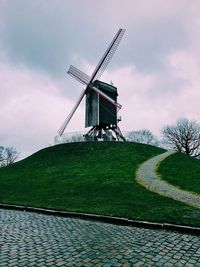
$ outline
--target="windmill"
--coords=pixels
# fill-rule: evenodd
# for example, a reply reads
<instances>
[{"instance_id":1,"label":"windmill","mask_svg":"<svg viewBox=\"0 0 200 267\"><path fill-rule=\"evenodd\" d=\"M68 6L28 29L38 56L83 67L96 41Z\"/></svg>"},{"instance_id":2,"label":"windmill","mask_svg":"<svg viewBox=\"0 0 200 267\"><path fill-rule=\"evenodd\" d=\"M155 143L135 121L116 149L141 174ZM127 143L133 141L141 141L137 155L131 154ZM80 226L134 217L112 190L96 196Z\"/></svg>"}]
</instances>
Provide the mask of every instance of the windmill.
<instances>
[{"instance_id":1,"label":"windmill","mask_svg":"<svg viewBox=\"0 0 200 267\"><path fill-rule=\"evenodd\" d=\"M92 74L91 77L71 65L67 73L78 81L86 87L81 93L75 105L62 125L58 131L58 133L61 137L85 95L86 97L85 127L92 127L84 137L86 141L99 140L125 140L118 126L118 123L121 119L117 115L118 110L122 107L117 101L117 95L118 97L117 88L112 84L108 84L101 81L99 79L102 74L105 70L116 50L124 34L125 29L119 29L117 33L106 51Z\"/></svg>"}]
</instances>

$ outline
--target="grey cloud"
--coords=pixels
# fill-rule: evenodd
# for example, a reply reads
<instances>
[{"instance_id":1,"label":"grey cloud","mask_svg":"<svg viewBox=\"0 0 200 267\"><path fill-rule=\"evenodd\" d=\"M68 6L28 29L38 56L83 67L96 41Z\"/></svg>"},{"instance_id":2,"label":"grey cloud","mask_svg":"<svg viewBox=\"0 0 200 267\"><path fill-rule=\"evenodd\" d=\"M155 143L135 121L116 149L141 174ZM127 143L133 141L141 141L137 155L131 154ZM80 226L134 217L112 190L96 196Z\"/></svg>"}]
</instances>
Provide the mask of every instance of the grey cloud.
<instances>
[{"instance_id":1,"label":"grey cloud","mask_svg":"<svg viewBox=\"0 0 200 267\"><path fill-rule=\"evenodd\" d=\"M116 28L111 36L111 31L105 31L105 26L108 22L108 28L112 20L112 14L115 10L114 6L109 15L109 4L105 5L105 2L99 3L95 1L22 1L17 0L15 1L5 2L4 11L4 29L1 35L1 44L6 50L11 61L17 64L22 62L28 65L28 66L46 70L49 74L56 76L63 76L66 70L66 66L71 62L71 55L75 53L85 58L91 63L96 65L102 54L107 47L117 29L117 19L113 20L112 28ZM141 23L137 23L134 19L135 14L133 13L133 23L129 25L127 32L120 49L120 56L117 56L111 67L116 67L120 63L125 65L132 62L140 68L146 70L154 68L160 68L161 64L159 60L160 55L168 49L181 46L185 37L174 17L165 18L155 17L155 19L148 18ZM124 17L123 5L121 3L122 11L118 10L118 16ZM131 7L130 1L127 1ZM137 4L135 8L137 11Z\"/></svg>"},{"instance_id":2,"label":"grey cloud","mask_svg":"<svg viewBox=\"0 0 200 267\"><path fill-rule=\"evenodd\" d=\"M75 52L83 55L83 50L86 57L91 54L91 48L88 42L90 43L92 39L96 39L99 34L95 28L95 25L89 21L92 15L89 10L85 9L85 12L82 12L82 4L74 3L71 1L55 1L50 3L49 1L36 1L32 2L28 1L17 1L13 2L6 2L4 9L4 28L1 34L1 45L5 48L10 59L17 64L22 62L30 66L47 70L51 74L60 75L64 73L67 64L70 60L71 53ZM94 16L92 20L96 20ZM86 39L86 42L81 41Z\"/></svg>"}]
</instances>

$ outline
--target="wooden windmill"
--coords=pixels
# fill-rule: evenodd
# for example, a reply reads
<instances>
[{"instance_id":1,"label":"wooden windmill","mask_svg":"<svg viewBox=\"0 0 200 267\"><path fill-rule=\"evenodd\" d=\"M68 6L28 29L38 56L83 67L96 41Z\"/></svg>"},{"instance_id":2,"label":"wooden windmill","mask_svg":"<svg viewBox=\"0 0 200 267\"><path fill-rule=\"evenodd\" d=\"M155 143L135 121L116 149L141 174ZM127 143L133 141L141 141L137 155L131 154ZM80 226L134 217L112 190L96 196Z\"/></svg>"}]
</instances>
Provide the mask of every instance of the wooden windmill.
<instances>
[{"instance_id":1,"label":"wooden windmill","mask_svg":"<svg viewBox=\"0 0 200 267\"><path fill-rule=\"evenodd\" d=\"M89 141L96 140L125 140L118 126L119 119L117 115L118 110L122 107L117 101L117 88L110 84L105 83L98 80L106 68L117 48L124 34L125 29L119 29L117 33L106 51L92 74L91 77L71 65L67 73L85 86L85 87L72 110L66 119L61 127L58 132L61 137L77 109L82 100L85 95L86 97L85 127L92 127L89 131L85 136L85 139Z\"/></svg>"}]
</instances>

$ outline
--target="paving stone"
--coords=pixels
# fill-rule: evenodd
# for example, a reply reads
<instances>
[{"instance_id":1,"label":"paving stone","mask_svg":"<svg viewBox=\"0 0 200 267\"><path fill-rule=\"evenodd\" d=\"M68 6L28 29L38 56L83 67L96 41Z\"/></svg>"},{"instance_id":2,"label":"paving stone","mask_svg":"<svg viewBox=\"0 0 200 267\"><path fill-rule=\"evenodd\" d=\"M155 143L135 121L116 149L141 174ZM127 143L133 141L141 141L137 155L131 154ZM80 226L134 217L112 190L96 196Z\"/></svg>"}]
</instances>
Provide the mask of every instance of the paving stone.
<instances>
[{"instance_id":1,"label":"paving stone","mask_svg":"<svg viewBox=\"0 0 200 267\"><path fill-rule=\"evenodd\" d=\"M167 231L140 228L115 225L70 218L66 218L19 211L5 210L0 210L0 267L57 267L61 266L88 267L118 267L116 266L129 267L135 266L148 267L154 266L161 267L183 267L187 267L200 266L200 236L183 234Z\"/></svg>"}]
</instances>

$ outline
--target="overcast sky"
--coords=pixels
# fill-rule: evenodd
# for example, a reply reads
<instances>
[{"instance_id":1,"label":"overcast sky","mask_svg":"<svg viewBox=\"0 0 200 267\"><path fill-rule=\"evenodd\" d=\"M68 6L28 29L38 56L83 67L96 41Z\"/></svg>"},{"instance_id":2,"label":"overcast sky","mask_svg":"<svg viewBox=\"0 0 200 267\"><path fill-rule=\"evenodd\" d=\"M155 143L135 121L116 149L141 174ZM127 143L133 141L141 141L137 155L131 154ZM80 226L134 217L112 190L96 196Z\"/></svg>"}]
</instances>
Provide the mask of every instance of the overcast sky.
<instances>
[{"instance_id":1,"label":"overcast sky","mask_svg":"<svg viewBox=\"0 0 200 267\"><path fill-rule=\"evenodd\" d=\"M123 107L120 113L122 120L120 126L121 130L138 130L147 128L157 136L164 125L174 123L178 118L183 117L200 121L200 109L199 105L200 95L200 0L175 0L74 0L0 0L0 128L0 145L17 147L23 157L53 143L54 136L73 106L83 88L79 83L66 74L70 63L90 75L119 28L126 28L126 32L115 55L101 78L105 82L112 82L117 86L119 95L118 101ZM84 113L85 101L83 101L67 129L68 132L84 130Z\"/></svg>"}]
</instances>

